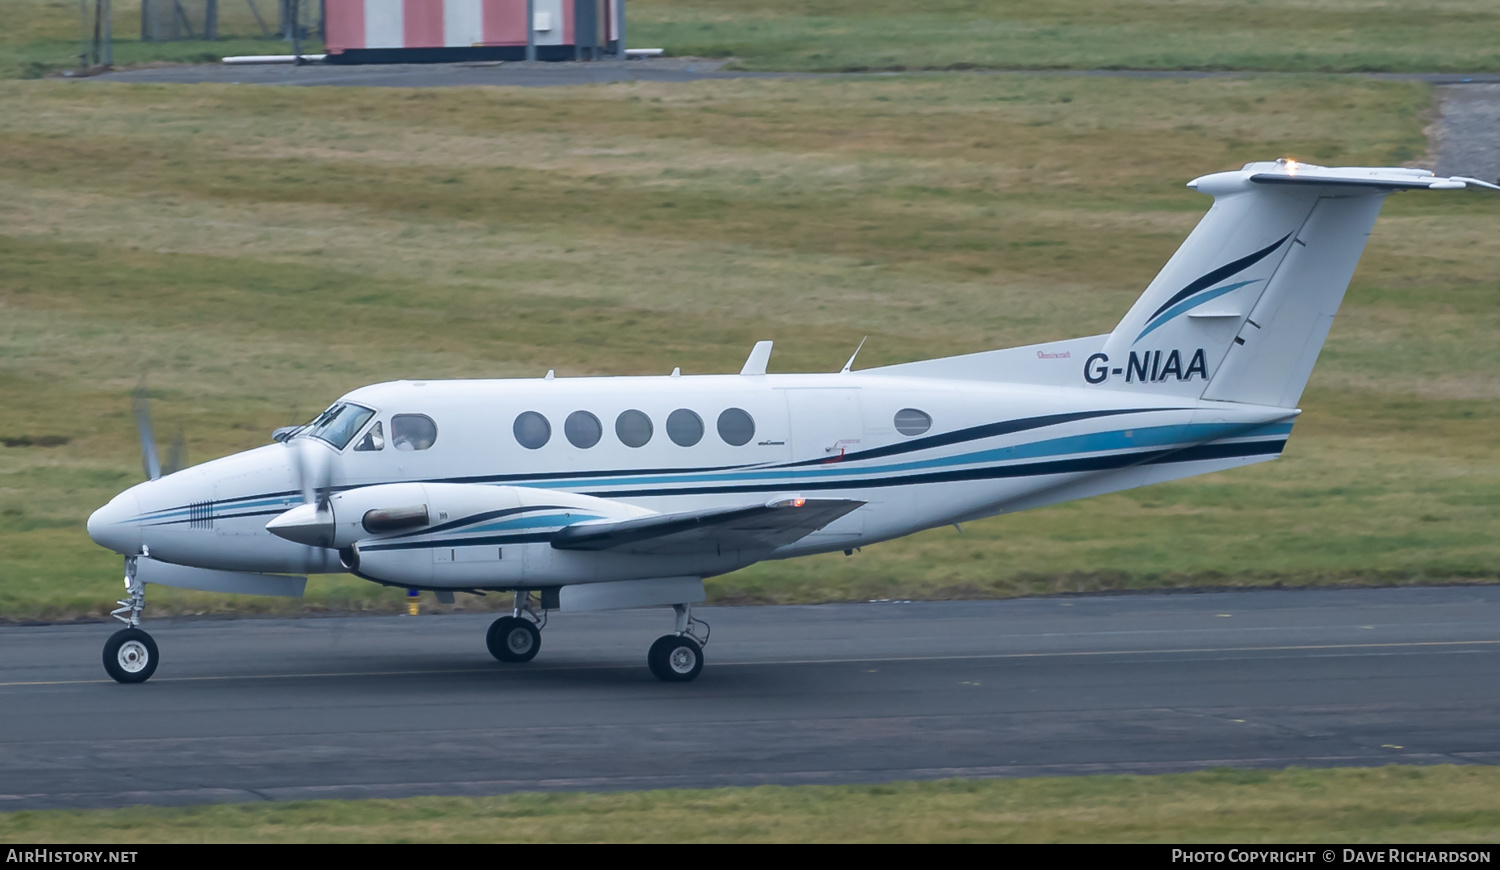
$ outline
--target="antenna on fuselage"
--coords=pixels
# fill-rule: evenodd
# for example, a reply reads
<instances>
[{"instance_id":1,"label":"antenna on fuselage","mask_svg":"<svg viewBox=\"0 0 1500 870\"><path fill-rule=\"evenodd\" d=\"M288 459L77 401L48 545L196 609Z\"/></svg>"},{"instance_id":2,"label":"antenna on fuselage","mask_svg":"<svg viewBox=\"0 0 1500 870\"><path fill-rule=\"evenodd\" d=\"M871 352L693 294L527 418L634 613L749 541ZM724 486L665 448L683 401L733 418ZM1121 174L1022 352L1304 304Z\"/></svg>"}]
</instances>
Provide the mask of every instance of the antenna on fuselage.
<instances>
[{"instance_id":1,"label":"antenna on fuselage","mask_svg":"<svg viewBox=\"0 0 1500 870\"><path fill-rule=\"evenodd\" d=\"M549 369L543 378L549 380L555 379L555 370Z\"/></svg>"},{"instance_id":2,"label":"antenna on fuselage","mask_svg":"<svg viewBox=\"0 0 1500 870\"><path fill-rule=\"evenodd\" d=\"M858 345L855 351L844 365L840 372L841 373L849 373L858 354L869 337L865 336Z\"/></svg>"}]
</instances>

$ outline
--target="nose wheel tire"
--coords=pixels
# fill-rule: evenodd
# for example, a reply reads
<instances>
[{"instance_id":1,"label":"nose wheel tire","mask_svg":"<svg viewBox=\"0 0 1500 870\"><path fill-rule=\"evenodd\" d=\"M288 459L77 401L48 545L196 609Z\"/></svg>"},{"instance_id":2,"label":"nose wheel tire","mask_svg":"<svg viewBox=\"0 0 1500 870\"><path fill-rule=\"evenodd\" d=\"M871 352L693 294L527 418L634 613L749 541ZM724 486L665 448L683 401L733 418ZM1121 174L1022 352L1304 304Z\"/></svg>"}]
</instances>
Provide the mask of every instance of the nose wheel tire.
<instances>
[{"instance_id":1,"label":"nose wheel tire","mask_svg":"<svg viewBox=\"0 0 1500 870\"><path fill-rule=\"evenodd\" d=\"M505 616L494 621L487 632L486 644L493 657L502 662L514 663L531 661L537 654L540 647L540 632L530 620L513 616Z\"/></svg>"},{"instance_id":2,"label":"nose wheel tire","mask_svg":"<svg viewBox=\"0 0 1500 870\"><path fill-rule=\"evenodd\" d=\"M146 632L137 628L126 628L117 632L108 639L103 650L103 660L104 668L111 678L120 683L143 683L153 675L158 663L158 650L153 638Z\"/></svg>"},{"instance_id":3,"label":"nose wheel tire","mask_svg":"<svg viewBox=\"0 0 1500 870\"><path fill-rule=\"evenodd\" d=\"M704 658L701 646L688 636L666 635L655 641L648 652L647 663L653 675L664 682L687 682L696 678L702 670Z\"/></svg>"}]
</instances>

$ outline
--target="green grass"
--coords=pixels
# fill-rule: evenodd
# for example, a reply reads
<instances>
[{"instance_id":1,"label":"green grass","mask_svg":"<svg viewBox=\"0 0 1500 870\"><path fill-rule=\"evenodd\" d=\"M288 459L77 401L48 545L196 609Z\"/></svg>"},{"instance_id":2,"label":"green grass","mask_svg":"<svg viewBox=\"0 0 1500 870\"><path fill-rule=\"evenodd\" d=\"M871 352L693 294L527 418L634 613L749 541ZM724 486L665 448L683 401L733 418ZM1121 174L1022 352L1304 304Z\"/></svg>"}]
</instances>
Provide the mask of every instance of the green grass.
<instances>
[{"instance_id":1,"label":"green grass","mask_svg":"<svg viewBox=\"0 0 1500 870\"><path fill-rule=\"evenodd\" d=\"M1500 69L1500 47L1492 37L1500 27L1500 8L1488 0L1455 0L1417 4L1391 0L1142 0L933 0L919 4L898 0L634 0L629 7L631 43L664 47L674 54L737 58L742 68L834 71L973 68L1018 69L1083 69L1100 68L1297 71L1475 71Z\"/></svg>"},{"instance_id":2,"label":"green grass","mask_svg":"<svg viewBox=\"0 0 1500 870\"><path fill-rule=\"evenodd\" d=\"M360 384L398 377L518 376L736 371L754 340L777 339L772 371L835 371L865 334L861 367L1108 331L1204 212L1207 199L1182 187L1194 175L1280 155L1359 165L1421 159L1432 92L1424 85L1308 78L1142 81L962 74L878 79L631 84L547 90L256 89L0 81L0 445L0 615L28 620L103 614L116 596L120 561L85 538L87 513L141 477L128 393L147 375L163 442L181 427L194 462L248 448ZM1500 404L1500 200L1460 193L1398 196L1386 207L1312 381L1289 450L1279 462L927 533L843 555L764 564L710 582L711 600L729 603L992 596L1167 586L1493 582L1499 572ZM345 577L315 579L305 602L154 591L153 613L399 609L401 593Z\"/></svg>"},{"instance_id":3,"label":"green grass","mask_svg":"<svg viewBox=\"0 0 1500 870\"><path fill-rule=\"evenodd\" d=\"M1389 767L1373 769L1254 771L1217 770L1175 775L944 781L863 786L799 786L590 794L554 793L497 797L239 804L185 808L0 812L0 842L43 844L253 843L614 842L951 842L1329 843L1492 844L1500 833L1500 767Z\"/></svg>"}]
</instances>

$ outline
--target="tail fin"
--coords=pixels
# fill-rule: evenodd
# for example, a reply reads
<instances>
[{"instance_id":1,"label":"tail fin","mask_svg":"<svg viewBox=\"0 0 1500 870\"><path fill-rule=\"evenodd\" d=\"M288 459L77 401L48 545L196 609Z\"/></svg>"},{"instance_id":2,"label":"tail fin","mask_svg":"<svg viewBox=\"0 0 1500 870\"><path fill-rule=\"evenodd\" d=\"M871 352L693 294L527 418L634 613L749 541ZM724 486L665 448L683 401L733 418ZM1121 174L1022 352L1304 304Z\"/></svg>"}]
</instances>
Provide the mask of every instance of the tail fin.
<instances>
[{"instance_id":1,"label":"tail fin","mask_svg":"<svg viewBox=\"0 0 1500 870\"><path fill-rule=\"evenodd\" d=\"M1216 199L1210 210L1085 367L1085 380L1113 388L1284 407L1296 406L1386 196L1393 191L1411 189L1458 189L1473 185L1500 190L1497 186L1466 178L1438 178L1428 171L1399 168L1329 168L1284 161L1248 164L1241 170L1204 176L1187 185Z\"/></svg>"}]
</instances>

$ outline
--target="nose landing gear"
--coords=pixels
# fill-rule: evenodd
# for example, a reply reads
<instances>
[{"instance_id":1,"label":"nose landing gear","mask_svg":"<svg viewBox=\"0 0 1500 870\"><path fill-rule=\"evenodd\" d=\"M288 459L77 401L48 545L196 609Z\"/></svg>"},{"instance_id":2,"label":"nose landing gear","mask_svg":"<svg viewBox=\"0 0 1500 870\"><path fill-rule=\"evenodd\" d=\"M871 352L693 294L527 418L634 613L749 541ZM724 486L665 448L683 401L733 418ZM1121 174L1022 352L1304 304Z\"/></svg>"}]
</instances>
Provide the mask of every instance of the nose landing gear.
<instances>
[{"instance_id":1,"label":"nose landing gear","mask_svg":"<svg viewBox=\"0 0 1500 870\"><path fill-rule=\"evenodd\" d=\"M137 578L137 558L133 556L126 558L125 584L127 589L127 597L118 601L119 607L110 614L127 626L110 637L103 648L103 665L110 677L120 683L143 683L154 674L159 660L157 647L153 638L139 627L141 613L145 607L144 582Z\"/></svg>"}]
</instances>

